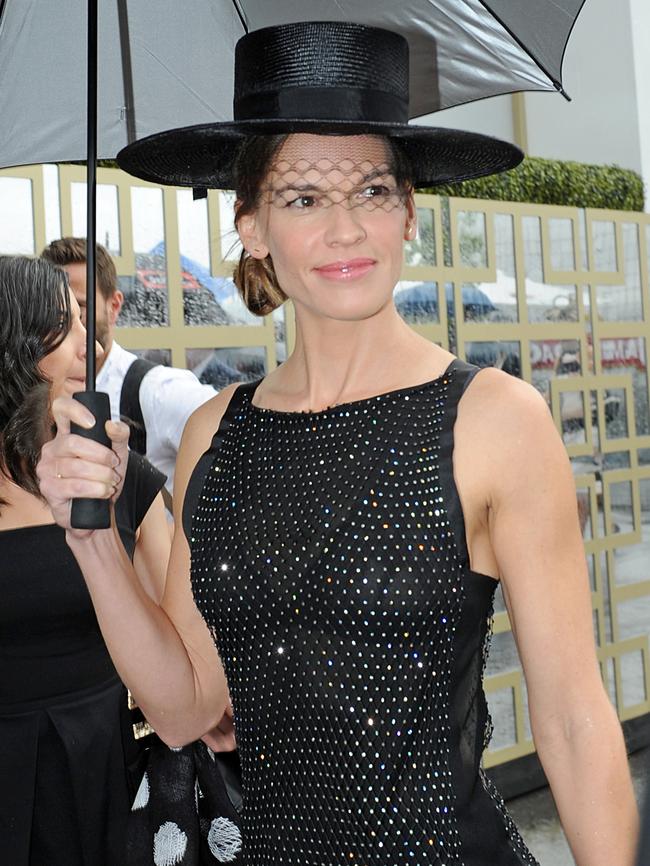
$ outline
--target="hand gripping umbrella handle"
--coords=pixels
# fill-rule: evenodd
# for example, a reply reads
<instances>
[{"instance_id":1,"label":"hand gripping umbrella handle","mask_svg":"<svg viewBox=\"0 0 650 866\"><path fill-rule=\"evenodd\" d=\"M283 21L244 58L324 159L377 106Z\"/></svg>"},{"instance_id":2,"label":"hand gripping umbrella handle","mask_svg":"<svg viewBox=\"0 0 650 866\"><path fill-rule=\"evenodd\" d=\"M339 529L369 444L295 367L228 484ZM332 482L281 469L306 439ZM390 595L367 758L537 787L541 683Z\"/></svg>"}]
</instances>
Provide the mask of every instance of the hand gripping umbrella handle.
<instances>
[{"instance_id":1,"label":"hand gripping umbrella handle","mask_svg":"<svg viewBox=\"0 0 650 866\"><path fill-rule=\"evenodd\" d=\"M105 422L111 419L109 396L105 392L85 391L74 394L74 398L84 405L93 415L97 421L91 429L83 428L76 424L71 423L71 432L84 437L91 439L111 448L111 442L105 430ZM110 501L105 499L77 498L72 501L71 522L72 528L83 529L105 529L110 527Z\"/></svg>"}]
</instances>

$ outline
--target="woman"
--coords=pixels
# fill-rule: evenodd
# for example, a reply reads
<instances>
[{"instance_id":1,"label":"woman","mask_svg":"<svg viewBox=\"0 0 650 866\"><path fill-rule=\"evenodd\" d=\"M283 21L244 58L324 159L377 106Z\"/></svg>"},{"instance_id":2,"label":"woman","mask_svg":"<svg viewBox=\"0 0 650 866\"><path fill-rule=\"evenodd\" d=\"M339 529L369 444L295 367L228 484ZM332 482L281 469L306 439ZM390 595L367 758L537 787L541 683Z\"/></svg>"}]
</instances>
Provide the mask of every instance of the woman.
<instances>
[{"instance_id":1,"label":"woman","mask_svg":"<svg viewBox=\"0 0 650 866\"><path fill-rule=\"evenodd\" d=\"M297 345L289 360L259 383L228 388L194 414L186 429L176 472L177 527L163 601L157 608L142 591L113 531L80 533L68 527L70 495L112 497L111 460L125 450L126 430L112 428L113 452L69 436L69 422L92 423L85 410L64 399L56 404L57 438L46 447L39 471L41 486L88 581L115 663L161 737L172 746L197 738L219 721L224 742L231 736L223 662L228 676L243 772L245 866L396 866L403 863L489 866L536 863L479 768L489 726L481 682L493 593L501 580L527 680L534 737L577 862L583 866L631 866L636 817L620 727L601 684L594 648L589 593L571 473L546 405L531 387L498 370L479 371L412 332L398 316L391 297L402 267L403 243L416 233L412 186L487 173L517 164L518 150L483 136L407 125L407 49L403 38L374 28L320 22L268 28L240 39L236 54L235 121L163 133L129 147L120 156L122 166L152 180L237 189L236 224L244 249L236 278L249 308L263 314L290 297L296 313ZM102 561L117 571L111 588L98 575ZM74 480L56 478L56 463L64 458ZM120 640L125 624L137 640Z\"/></svg>"},{"instance_id":2,"label":"woman","mask_svg":"<svg viewBox=\"0 0 650 866\"><path fill-rule=\"evenodd\" d=\"M16 866L55 864L59 866L122 866L124 833L132 799L139 748L134 738L126 694L104 644L83 577L37 485L35 465L43 439L53 435L49 402L85 388L85 330L64 273L43 260L4 256L0 260L0 542L2 596L0 674L0 762L3 778L0 806L3 862ZM155 602L161 598L168 551L166 523L160 494L164 477L142 459L125 455L119 474L113 467L108 480L122 488L114 508L116 528L127 557L132 557L141 587ZM68 465L60 460L57 472L64 476ZM111 582L110 569L102 568L102 579Z\"/></svg>"}]
</instances>

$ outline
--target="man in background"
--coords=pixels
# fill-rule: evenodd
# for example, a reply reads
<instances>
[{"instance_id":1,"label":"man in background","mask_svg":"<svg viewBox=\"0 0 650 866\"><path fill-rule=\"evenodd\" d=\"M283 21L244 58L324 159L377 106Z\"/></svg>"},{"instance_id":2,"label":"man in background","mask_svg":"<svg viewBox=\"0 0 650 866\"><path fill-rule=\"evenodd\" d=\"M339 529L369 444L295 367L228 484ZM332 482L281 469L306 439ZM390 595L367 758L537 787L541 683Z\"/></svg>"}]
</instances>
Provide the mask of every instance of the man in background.
<instances>
[{"instance_id":1,"label":"man in background","mask_svg":"<svg viewBox=\"0 0 650 866\"><path fill-rule=\"evenodd\" d=\"M115 328L124 298L118 287L116 268L107 250L101 244L96 245L96 337L105 352L97 364L96 388L109 394L112 418L117 420L123 417L131 423L130 446L146 456L151 463L167 476L166 488L167 492L166 503L170 510L176 457L184 427L192 412L216 393L211 386L201 384L192 371L150 363L123 349L114 338ZM65 270L72 290L80 306L84 325L86 308L86 238L66 237L51 242L42 252L42 257Z\"/></svg>"}]
</instances>

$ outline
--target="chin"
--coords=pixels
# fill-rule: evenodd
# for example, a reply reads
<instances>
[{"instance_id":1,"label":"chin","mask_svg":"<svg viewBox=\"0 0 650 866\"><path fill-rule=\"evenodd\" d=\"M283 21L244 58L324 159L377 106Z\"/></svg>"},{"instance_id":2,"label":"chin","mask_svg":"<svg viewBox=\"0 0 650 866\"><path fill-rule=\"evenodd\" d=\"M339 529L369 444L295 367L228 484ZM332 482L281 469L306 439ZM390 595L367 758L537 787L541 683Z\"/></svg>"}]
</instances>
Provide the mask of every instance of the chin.
<instances>
[{"instance_id":1,"label":"chin","mask_svg":"<svg viewBox=\"0 0 650 866\"><path fill-rule=\"evenodd\" d=\"M377 300L373 303L366 299L365 303L356 299L351 303L338 303L327 309L319 309L319 313L329 318L343 322L359 322L368 320L384 312L389 303L386 299Z\"/></svg>"},{"instance_id":2,"label":"chin","mask_svg":"<svg viewBox=\"0 0 650 866\"><path fill-rule=\"evenodd\" d=\"M81 392L85 390L85 382L78 380L68 380L65 384L63 388L61 389L61 393L70 396Z\"/></svg>"}]
</instances>

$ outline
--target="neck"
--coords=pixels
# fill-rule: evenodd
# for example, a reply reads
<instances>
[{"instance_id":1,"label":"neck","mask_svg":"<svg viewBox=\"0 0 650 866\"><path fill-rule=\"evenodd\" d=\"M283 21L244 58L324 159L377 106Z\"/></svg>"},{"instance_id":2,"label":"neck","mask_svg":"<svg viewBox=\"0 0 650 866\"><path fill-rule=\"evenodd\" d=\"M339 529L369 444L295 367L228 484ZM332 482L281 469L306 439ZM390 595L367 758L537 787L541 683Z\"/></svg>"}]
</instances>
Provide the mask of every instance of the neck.
<instances>
[{"instance_id":1,"label":"neck","mask_svg":"<svg viewBox=\"0 0 650 866\"><path fill-rule=\"evenodd\" d=\"M401 319L391 301L384 309L364 320L347 322L315 316L303 308L296 310L296 345L291 357L272 376L269 390L281 395L300 409L318 410L431 379L447 365L449 354L418 335Z\"/></svg>"},{"instance_id":2,"label":"neck","mask_svg":"<svg viewBox=\"0 0 650 866\"><path fill-rule=\"evenodd\" d=\"M52 523L52 514L47 504L34 495L23 489L4 475L0 475L0 522L0 531L3 530Z\"/></svg>"},{"instance_id":3,"label":"neck","mask_svg":"<svg viewBox=\"0 0 650 866\"><path fill-rule=\"evenodd\" d=\"M108 357L114 342L112 336L108 336L102 353L96 360L96 372L99 373L106 361Z\"/></svg>"}]
</instances>

